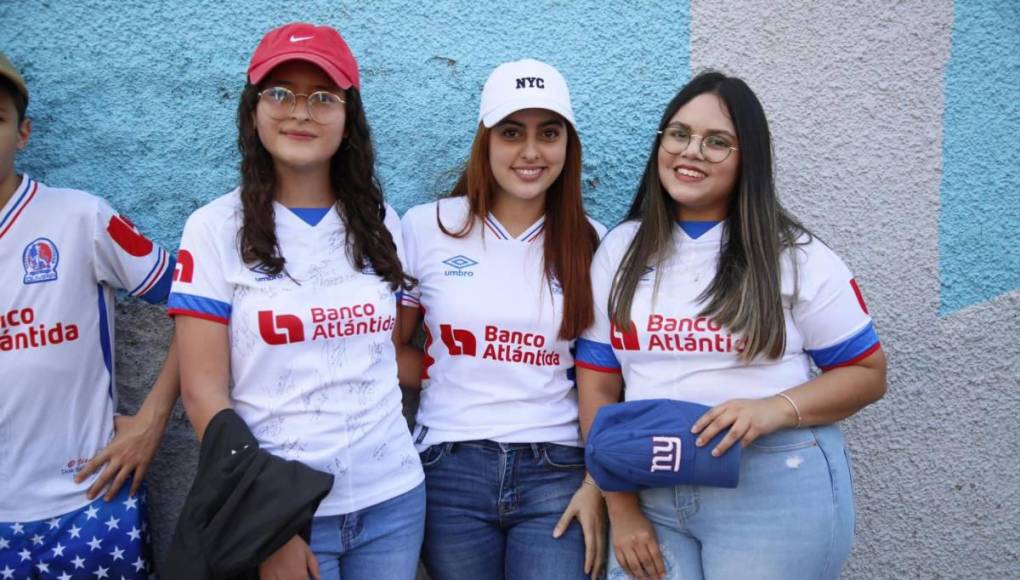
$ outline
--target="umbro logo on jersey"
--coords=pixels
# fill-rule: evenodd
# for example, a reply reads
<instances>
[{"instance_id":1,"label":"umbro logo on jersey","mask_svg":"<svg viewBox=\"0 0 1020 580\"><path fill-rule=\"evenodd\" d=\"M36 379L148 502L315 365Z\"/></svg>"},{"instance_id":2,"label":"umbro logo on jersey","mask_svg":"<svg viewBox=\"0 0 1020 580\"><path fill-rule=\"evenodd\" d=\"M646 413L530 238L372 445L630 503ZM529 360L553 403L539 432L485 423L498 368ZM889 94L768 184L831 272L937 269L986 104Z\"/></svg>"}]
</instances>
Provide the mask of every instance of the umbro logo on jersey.
<instances>
[{"instance_id":1,"label":"umbro logo on jersey","mask_svg":"<svg viewBox=\"0 0 1020 580\"><path fill-rule=\"evenodd\" d=\"M301 319L297 316L288 314L274 315L272 311L258 311L258 324L261 337L269 345L280 345L305 341L304 327Z\"/></svg>"},{"instance_id":2,"label":"umbro logo on jersey","mask_svg":"<svg viewBox=\"0 0 1020 580\"><path fill-rule=\"evenodd\" d=\"M456 255L442 262L454 269L443 272L445 276L473 277L474 273L468 269L479 263L472 259L462 255Z\"/></svg>"},{"instance_id":3,"label":"umbro logo on jersey","mask_svg":"<svg viewBox=\"0 0 1020 580\"><path fill-rule=\"evenodd\" d=\"M611 325L611 345L617 350L628 350L626 351L640 350L636 326L633 322L629 323L626 329L621 330L614 321Z\"/></svg>"},{"instance_id":4,"label":"umbro logo on jersey","mask_svg":"<svg viewBox=\"0 0 1020 580\"><path fill-rule=\"evenodd\" d=\"M282 271L274 275L267 264L260 263L248 269L253 272L264 275L263 276L255 278L255 281L260 282L269 281L283 278L287 276Z\"/></svg>"},{"instance_id":5,"label":"umbro logo on jersey","mask_svg":"<svg viewBox=\"0 0 1020 580\"><path fill-rule=\"evenodd\" d=\"M649 281L654 279L655 270L654 266L646 266L642 274L639 278L639 281Z\"/></svg>"},{"instance_id":6,"label":"umbro logo on jersey","mask_svg":"<svg viewBox=\"0 0 1020 580\"><path fill-rule=\"evenodd\" d=\"M28 244L23 251L23 264L25 272L23 284L33 284L57 280L57 268L59 260L59 252L55 243L46 238L38 238Z\"/></svg>"},{"instance_id":7,"label":"umbro logo on jersey","mask_svg":"<svg viewBox=\"0 0 1020 580\"><path fill-rule=\"evenodd\" d=\"M516 89L534 88L545 89L545 82L543 78L537 77L524 77L516 79Z\"/></svg>"},{"instance_id":8,"label":"umbro logo on jersey","mask_svg":"<svg viewBox=\"0 0 1020 580\"><path fill-rule=\"evenodd\" d=\"M194 260L192 254L186 250L182 249L178 251L176 264L173 276L173 281L184 283L191 283L193 279L194 265Z\"/></svg>"},{"instance_id":9,"label":"umbro logo on jersey","mask_svg":"<svg viewBox=\"0 0 1020 580\"><path fill-rule=\"evenodd\" d=\"M315 37L313 36L300 36L302 37L291 35L289 39L290 43L297 43L309 40Z\"/></svg>"},{"instance_id":10,"label":"umbro logo on jersey","mask_svg":"<svg viewBox=\"0 0 1020 580\"><path fill-rule=\"evenodd\" d=\"M463 355L475 357L477 350L477 342L475 337L470 331L462 329L454 329L450 324L441 324L440 327L442 341L446 346L451 356L458 356Z\"/></svg>"},{"instance_id":11,"label":"umbro logo on jersey","mask_svg":"<svg viewBox=\"0 0 1020 580\"><path fill-rule=\"evenodd\" d=\"M107 232L116 243L126 252L130 255L136 257L141 257L149 255L153 249L153 243L138 230L131 221L124 217L119 215L114 215L110 220L107 227Z\"/></svg>"}]
</instances>

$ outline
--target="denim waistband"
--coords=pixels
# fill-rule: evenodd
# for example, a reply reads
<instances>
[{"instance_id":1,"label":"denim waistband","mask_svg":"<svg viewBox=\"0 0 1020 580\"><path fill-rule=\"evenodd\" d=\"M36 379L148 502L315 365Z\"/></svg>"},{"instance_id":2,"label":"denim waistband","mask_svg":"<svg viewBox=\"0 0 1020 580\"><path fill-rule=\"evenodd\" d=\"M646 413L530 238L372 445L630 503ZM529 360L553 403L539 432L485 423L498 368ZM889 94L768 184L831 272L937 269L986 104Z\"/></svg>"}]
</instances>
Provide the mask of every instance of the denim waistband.
<instances>
[{"instance_id":1,"label":"denim waistband","mask_svg":"<svg viewBox=\"0 0 1020 580\"><path fill-rule=\"evenodd\" d=\"M530 451L533 456L539 457L544 449L555 444L546 442L528 443L520 443L516 442L510 443L498 442L490 440L470 440L468 441L449 442L438 444L443 446L447 453L454 453L459 448L464 447L488 451L505 453L512 451Z\"/></svg>"}]
</instances>

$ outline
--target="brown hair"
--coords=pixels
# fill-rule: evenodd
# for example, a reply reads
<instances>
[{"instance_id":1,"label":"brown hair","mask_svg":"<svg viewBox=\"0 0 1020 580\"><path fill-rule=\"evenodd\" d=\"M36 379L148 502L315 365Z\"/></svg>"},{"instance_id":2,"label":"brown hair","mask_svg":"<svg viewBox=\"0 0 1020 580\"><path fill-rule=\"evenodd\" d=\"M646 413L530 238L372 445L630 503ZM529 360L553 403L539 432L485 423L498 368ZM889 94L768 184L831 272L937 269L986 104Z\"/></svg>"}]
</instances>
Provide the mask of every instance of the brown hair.
<instances>
[{"instance_id":1,"label":"brown hair","mask_svg":"<svg viewBox=\"0 0 1020 580\"><path fill-rule=\"evenodd\" d=\"M544 251L543 255L544 273L547 280L558 280L563 290L563 315L558 334L559 338L569 340L577 337L594 322L594 317L590 273L591 260L598 243L598 233L586 217L581 196L581 143L573 126L565 122L568 141L564 167L545 195ZM480 123L473 142L469 159L448 197L467 197L470 215L484 220L493 205L497 187L490 165L489 144L491 130ZM455 232L448 230L439 219L437 204L437 219L440 229L448 235L461 238L469 234L478 220L468 219L460 230Z\"/></svg>"},{"instance_id":2,"label":"brown hair","mask_svg":"<svg viewBox=\"0 0 1020 580\"><path fill-rule=\"evenodd\" d=\"M384 223L385 211L381 189L374 173L374 155L369 129L358 90L352 87L346 90L346 134L330 162L330 175L332 190L337 202L337 211L345 225L347 253L358 270L370 265L379 277L388 282L393 290L412 288L416 281L405 273L398 256L395 243ZM241 156L241 197L243 208L243 222L239 234L239 244L242 257L246 263L263 263L268 273L278 274L285 269L285 258L280 253L276 234L273 201L276 184L275 170L271 155L264 147L255 128L254 113L259 101L259 88L249 83L242 92L237 114L238 145Z\"/></svg>"}]
</instances>

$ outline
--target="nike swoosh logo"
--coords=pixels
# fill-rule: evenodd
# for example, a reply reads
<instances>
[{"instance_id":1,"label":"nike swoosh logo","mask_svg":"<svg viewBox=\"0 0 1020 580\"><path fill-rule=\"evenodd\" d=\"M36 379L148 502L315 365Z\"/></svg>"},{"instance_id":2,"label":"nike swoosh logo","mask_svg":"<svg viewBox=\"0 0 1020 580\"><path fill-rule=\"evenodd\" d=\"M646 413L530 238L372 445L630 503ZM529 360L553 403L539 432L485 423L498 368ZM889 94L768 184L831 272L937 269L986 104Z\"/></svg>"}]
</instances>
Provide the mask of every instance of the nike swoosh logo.
<instances>
[{"instance_id":1,"label":"nike swoosh logo","mask_svg":"<svg viewBox=\"0 0 1020 580\"><path fill-rule=\"evenodd\" d=\"M314 37L312 36L308 36L300 37L292 35L289 39L292 43L300 42L312 39Z\"/></svg>"}]
</instances>

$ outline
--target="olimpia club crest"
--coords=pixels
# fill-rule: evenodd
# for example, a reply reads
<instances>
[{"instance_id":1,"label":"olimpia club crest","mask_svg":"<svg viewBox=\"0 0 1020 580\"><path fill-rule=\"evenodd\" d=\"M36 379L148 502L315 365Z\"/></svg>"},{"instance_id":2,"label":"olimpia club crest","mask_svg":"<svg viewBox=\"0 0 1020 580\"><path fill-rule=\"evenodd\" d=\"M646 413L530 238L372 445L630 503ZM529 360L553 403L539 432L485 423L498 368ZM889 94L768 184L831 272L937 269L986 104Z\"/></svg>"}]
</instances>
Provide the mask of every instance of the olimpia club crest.
<instances>
[{"instance_id":1,"label":"olimpia club crest","mask_svg":"<svg viewBox=\"0 0 1020 580\"><path fill-rule=\"evenodd\" d=\"M59 254L56 244L45 238L37 238L26 246L23 253L23 264L25 271L23 284L31 284L52 281L57 279L57 268L59 260Z\"/></svg>"}]
</instances>

